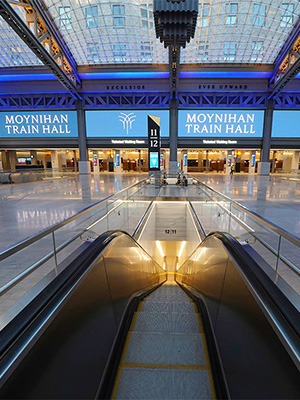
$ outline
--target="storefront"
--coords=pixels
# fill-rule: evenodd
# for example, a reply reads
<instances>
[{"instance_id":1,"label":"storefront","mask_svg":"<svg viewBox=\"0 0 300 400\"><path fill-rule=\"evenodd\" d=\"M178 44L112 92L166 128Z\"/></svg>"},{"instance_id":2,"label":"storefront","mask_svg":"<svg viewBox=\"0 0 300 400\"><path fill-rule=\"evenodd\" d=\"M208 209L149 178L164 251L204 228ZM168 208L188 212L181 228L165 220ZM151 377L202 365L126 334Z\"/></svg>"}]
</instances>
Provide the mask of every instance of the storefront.
<instances>
[{"instance_id":1,"label":"storefront","mask_svg":"<svg viewBox=\"0 0 300 400\"><path fill-rule=\"evenodd\" d=\"M161 137L162 147L169 147L169 112L165 110L92 110L86 112L87 140L89 151L89 159L93 165L93 170L101 172L114 172L118 173L127 172L148 172L148 115L152 115L160 118ZM162 157L160 166L164 167L164 160Z\"/></svg>"}]
</instances>

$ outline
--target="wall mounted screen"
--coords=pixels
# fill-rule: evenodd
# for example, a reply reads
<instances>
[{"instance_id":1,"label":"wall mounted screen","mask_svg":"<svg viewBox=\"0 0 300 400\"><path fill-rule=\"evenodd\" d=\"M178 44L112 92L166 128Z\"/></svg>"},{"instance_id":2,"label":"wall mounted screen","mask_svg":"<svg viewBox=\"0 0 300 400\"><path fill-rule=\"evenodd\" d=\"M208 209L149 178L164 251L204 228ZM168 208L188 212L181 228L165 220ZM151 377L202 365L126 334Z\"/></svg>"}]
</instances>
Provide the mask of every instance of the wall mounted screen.
<instances>
[{"instance_id":1,"label":"wall mounted screen","mask_svg":"<svg viewBox=\"0 0 300 400\"><path fill-rule=\"evenodd\" d=\"M54 137L77 137L78 135L76 111L17 111L15 112L0 112L0 137L11 138L24 138L31 137L29 138Z\"/></svg>"},{"instance_id":2,"label":"wall mounted screen","mask_svg":"<svg viewBox=\"0 0 300 400\"><path fill-rule=\"evenodd\" d=\"M263 131L263 127L264 111L260 110L251 110L247 111L233 110L179 110L179 128L178 135L179 137L210 138L223 138L230 137L243 138L262 137Z\"/></svg>"},{"instance_id":3,"label":"wall mounted screen","mask_svg":"<svg viewBox=\"0 0 300 400\"><path fill-rule=\"evenodd\" d=\"M300 111L282 110L275 110L273 113L272 137L285 138L300 138Z\"/></svg>"},{"instance_id":4,"label":"wall mounted screen","mask_svg":"<svg viewBox=\"0 0 300 400\"><path fill-rule=\"evenodd\" d=\"M165 110L121 110L117 111L113 110L112 111L106 110L86 111L87 137L109 137L129 139L135 137L148 137L147 116L150 115L160 117L161 125L161 136L165 137L169 135L169 111Z\"/></svg>"}]
</instances>

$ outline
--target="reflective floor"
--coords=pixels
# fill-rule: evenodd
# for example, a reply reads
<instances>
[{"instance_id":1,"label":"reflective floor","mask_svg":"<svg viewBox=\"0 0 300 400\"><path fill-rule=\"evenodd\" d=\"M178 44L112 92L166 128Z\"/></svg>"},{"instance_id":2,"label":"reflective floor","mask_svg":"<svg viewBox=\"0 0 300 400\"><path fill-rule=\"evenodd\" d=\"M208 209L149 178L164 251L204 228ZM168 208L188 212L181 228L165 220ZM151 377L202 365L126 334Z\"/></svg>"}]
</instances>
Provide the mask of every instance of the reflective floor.
<instances>
[{"instance_id":1,"label":"reflective floor","mask_svg":"<svg viewBox=\"0 0 300 400\"><path fill-rule=\"evenodd\" d=\"M205 183L224 194L233 199L291 233L300 237L300 180L292 180L274 176L268 176L240 175L236 174L232 177L228 175L206 174L192 174L198 177L201 181Z\"/></svg>"},{"instance_id":2,"label":"reflective floor","mask_svg":"<svg viewBox=\"0 0 300 400\"><path fill-rule=\"evenodd\" d=\"M83 176L73 175L71 178L50 180L39 182L11 185L0 185L0 251L36 233L73 215L88 206L146 177L146 174L126 174L120 175L104 173L99 175Z\"/></svg>"}]
</instances>

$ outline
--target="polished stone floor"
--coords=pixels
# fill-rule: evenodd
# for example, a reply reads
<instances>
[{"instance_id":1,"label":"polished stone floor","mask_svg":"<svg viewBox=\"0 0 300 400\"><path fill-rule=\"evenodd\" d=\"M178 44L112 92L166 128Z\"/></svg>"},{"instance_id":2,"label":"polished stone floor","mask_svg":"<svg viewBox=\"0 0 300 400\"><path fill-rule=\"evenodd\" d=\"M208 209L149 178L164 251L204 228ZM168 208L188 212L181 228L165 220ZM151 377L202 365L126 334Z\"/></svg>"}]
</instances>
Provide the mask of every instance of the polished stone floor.
<instances>
[{"instance_id":1,"label":"polished stone floor","mask_svg":"<svg viewBox=\"0 0 300 400\"><path fill-rule=\"evenodd\" d=\"M0 251L30 236L75 214L84 208L140 180L146 178L147 174L126 174L120 175L105 173L99 175L83 176L74 175L68 178L58 179L21 184L7 185L0 185Z\"/></svg>"},{"instance_id":2,"label":"polished stone floor","mask_svg":"<svg viewBox=\"0 0 300 400\"><path fill-rule=\"evenodd\" d=\"M261 176L241 174L236 174L232 177L224 174L191 174L198 178L203 182L243 205L296 236L300 237L300 180L293 180L278 176Z\"/></svg>"},{"instance_id":3,"label":"polished stone floor","mask_svg":"<svg viewBox=\"0 0 300 400\"><path fill-rule=\"evenodd\" d=\"M0 252L6 248L34 234L75 214L86 207L130 185L147 177L147 174L127 174L119 175L108 173L102 173L97 175L85 176L80 177L74 174L67 178L14 185L0 185ZM296 181L277 177L262 177L242 175L237 174L232 177L221 174L197 174L199 179L261 215L295 235L300 236L300 181ZM125 211L119 209L111 215L112 223L98 232L121 227L132 232L122 225L116 226L115 220L130 221L132 230L147 207L147 202L153 194L160 196L188 198L193 202L202 201L199 188L194 185L186 187L178 187L174 185L165 186L160 189L150 189L149 184L143 193L139 193L141 204L125 204ZM26 268L26 262L30 264L38 260L54 247L50 236L15 255L1 263L0 280L4 284ZM228 232L226 216L207 204L209 209L203 213L197 209L207 232L214 230L224 230ZM73 236L75 231L73 226L66 226L56 236L56 246ZM36 283L55 267L51 259L51 265L47 262L43 268L36 271ZM14 293L8 292L5 309L14 304L17 300ZM27 286L25 280L22 291L16 288L18 298L27 292L32 285L32 278ZM293 262L297 265L300 255L296 255L294 247L292 252L287 252ZM244 237L244 232L240 232L231 224L230 232L235 236ZM82 244L79 238L74 244L75 247ZM265 257L273 268L274 262ZM63 251L59 256L58 262L62 261ZM146 196L147 201L142 200ZM75 229L80 229L80 225Z\"/></svg>"}]
</instances>

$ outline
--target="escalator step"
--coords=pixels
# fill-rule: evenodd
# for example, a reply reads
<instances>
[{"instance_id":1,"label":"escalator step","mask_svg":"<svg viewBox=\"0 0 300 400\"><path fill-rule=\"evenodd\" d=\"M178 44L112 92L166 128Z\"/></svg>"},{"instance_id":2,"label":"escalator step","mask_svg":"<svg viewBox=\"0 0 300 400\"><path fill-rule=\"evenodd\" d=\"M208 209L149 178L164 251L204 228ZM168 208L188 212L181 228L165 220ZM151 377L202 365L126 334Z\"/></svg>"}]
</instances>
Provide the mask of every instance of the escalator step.
<instances>
[{"instance_id":1,"label":"escalator step","mask_svg":"<svg viewBox=\"0 0 300 400\"><path fill-rule=\"evenodd\" d=\"M143 300L133 318L123 351L111 399L215 399L215 393L207 348L201 320L194 303L176 284L168 282Z\"/></svg>"},{"instance_id":2,"label":"escalator step","mask_svg":"<svg viewBox=\"0 0 300 400\"><path fill-rule=\"evenodd\" d=\"M135 331L144 332L156 332L181 333L199 333L199 328L197 316L196 314L170 313L140 312L137 316L135 327Z\"/></svg>"},{"instance_id":3,"label":"escalator step","mask_svg":"<svg viewBox=\"0 0 300 400\"><path fill-rule=\"evenodd\" d=\"M208 372L207 370L191 370L187 371L183 369L153 368L132 368L124 367L122 371L122 377L119 382L118 391L115 398L118 399L207 399L213 398L210 386Z\"/></svg>"},{"instance_id":4,"label":"escalator step","mask_svg":"<svg viewBox=\"0 0 300 400\"><path fill-rule=\"evenodd\" d=\"M182 365L201 365L205 366L206 362L203 345L203 339L201 334L192 334L156 333L147 333L135 331L131 333L130 340L125 360L125 363L142 363L159 364Z\"/></svg>"}]
</instances>

